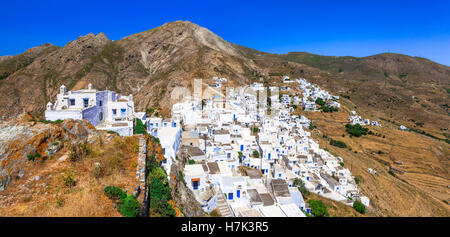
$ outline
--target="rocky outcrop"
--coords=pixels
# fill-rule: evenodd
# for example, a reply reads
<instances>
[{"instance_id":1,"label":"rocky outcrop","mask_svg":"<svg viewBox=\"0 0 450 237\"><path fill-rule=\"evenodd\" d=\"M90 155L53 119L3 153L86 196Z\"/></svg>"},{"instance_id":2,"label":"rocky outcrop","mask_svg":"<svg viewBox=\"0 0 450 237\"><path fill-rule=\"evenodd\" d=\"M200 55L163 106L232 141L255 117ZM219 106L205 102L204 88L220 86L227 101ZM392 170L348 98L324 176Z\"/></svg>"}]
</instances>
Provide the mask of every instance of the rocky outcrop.
<instances>
[{"instance_id":1,"label":"rocky outcrop","mask_svg":"<svg viewBox=\"0 0 450 237\"><path fill-rule=\"evenodd\" d=\"M5 189L10 182L16 178L20 178L24 175L23 171L25 167L31 165L35 162L47 159L69 142L74 143L87 139L90 135L96 131L94 127L86 120L81 121L71 120L66 120L59 124L46 123L33 121L24 121L20 119L12 120L0 123L0 191Z\"/></svg>"},{"instance_id":2,"label":"rocky outcrop","mask_svg":"<svg viewBox=\"0 0 450 237\"><path fill-rule=\"evenodd\" d=\"M184 215L187 217L199 217L206 216L206 213L205 213L196 199L194 194L186 185L184 178L180 176L180 170L175 162L174 164L172 164L169 184L170 184L172 191L172 196L174 200L175 204L178 208L183 210Z\"/></svg>"}]
</instances>

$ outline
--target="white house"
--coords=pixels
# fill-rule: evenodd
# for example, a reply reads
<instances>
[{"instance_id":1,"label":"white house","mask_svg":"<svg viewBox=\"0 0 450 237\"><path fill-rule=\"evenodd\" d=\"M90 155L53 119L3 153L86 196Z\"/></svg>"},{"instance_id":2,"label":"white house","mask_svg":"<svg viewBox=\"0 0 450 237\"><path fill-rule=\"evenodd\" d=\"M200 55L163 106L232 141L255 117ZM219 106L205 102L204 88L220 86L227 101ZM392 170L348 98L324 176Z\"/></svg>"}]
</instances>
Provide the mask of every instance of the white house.
<instances>
[{"instance_id":1,"label":"white house","mask_svg":"<svg viewBox=\"0 0 450 237\"><path fill-rule=\"evenodd\" d=\"M175 161L177 152L178 152L181 142L181 136L182 130L179 125L178 127L163 127L158 129L157 136L159 138L165 160L162 163L163 169L164 167L166 171L169 175L170 173L171 166L174 161Z\"/></svg>"},{"instance_id":2,"label":"white house","mask_svg":"<svg viewBox=\"0 0 450 237\"><path fill-rule=\"evenodd\" d=\"M133 122L135 118L133 95L125 96L109 90L101 91L92 88L92 84L88 84L88 89L84 89L75 91L66 91L66 87L62 85L56 99L54 104L50 102L47 105L45 113L45 119L51 121L67 119L87 119L94 126L98 129L114 131L123 136L128 136L133 134Z\"/></svg>"},{"instance_id":3,"label":"white house","mask_svg":"<svg viewBox=\"0 0 450 237\"><path fill-rule=\"evenodd\" d=\"M201 164L193 164L191 165L186 165L184 168L184 173L186 184L189 188L195 192L200 193L200 191L204 191L206 186L207 177L207 173L204 170Z\"/></svg>"}]
</instances>

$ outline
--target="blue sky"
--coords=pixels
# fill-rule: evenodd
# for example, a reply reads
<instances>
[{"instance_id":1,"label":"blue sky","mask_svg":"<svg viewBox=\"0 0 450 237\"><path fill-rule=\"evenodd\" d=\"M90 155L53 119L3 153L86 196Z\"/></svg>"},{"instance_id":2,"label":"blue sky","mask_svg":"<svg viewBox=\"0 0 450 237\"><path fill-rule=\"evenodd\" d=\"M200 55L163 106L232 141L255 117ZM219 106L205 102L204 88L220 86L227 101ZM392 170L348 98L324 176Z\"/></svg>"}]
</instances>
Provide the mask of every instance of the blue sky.
<instances>
[{"instance_id":1,"label":"blue sky","mask_svg":"<svg viewBox=\"0 0 450 237\"><path fill-rule=\"evenodd\" d=\"M48 42L59 46L63 46L81 35L103 32L112 40L117 40L129 35L150 29L171 21L188 20L209 29L228 41L245 46L272 53L307 52L324 55L347 56L366 56L386 52L399 53L427 58L445 65L450 65L450 1L437 1L433 0L421 1L348 0L332 1L285 1L281 0L273 1L187 1L136 1L132 0L122 1L86 1L82 0L70 2L54 1L28 1L17 0L2 2L0 20L0 55L16 55L31 47L40 45Z\"/></svg>"}]
</instances>

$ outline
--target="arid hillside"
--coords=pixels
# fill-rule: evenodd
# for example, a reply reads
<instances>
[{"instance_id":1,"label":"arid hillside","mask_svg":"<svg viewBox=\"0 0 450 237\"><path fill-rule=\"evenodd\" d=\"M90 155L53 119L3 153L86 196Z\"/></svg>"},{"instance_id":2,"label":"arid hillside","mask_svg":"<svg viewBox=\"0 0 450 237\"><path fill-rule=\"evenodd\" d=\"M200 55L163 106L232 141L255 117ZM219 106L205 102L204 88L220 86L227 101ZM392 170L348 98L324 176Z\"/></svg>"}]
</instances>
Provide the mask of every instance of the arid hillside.
<instances>
[{"instance_id":1,"label":"arid hillside","mask_svg":"<svg viewBox=\"0 0 450 237\"><path fill-rule=\"evenodd\" d=\"M345 167L349 168L354 176L358 177L361 191L371 199L371 206L368 213L376 216L450 216L450 210L450 190L448 186L449 182L450 152L450 147L447 143L409 131L400 131L398 127L382 121L382 127L368 127L373 134L357 137L351 137L344 128L348 121L349 110L344 108L340 111L331 113L313 112L299 112L309 117L317 128L312 131L313 137L319 141L320 146L328 150L333 154L343 158ZM343 148L331 145L330 140L337 140L345 143L347 147ZM377 174L370 174L368 168L376 170ZM389 173L391 167L397 170Z\"/></svg>"}]
</instances>

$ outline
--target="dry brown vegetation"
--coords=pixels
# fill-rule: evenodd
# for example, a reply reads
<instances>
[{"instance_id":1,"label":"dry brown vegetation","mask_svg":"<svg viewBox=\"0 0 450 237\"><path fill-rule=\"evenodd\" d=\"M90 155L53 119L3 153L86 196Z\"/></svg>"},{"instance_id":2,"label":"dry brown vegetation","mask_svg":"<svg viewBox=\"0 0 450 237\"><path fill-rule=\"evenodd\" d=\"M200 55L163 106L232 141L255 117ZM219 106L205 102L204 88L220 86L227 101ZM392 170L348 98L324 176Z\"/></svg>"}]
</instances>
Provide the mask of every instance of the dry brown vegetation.
<instances>
[{"instance_id":1,"label":"dry brown vegetation","mask_svg":"<svg viewBox=\"0 0 450 237\"><path fill-rule=\"evenodd\" d=\"M120 216L112 201L105 196L103 189L109 185L114 185L124 189L131 193L136 184L135 177L138 146L138 137L119 137L105 133L101 133L94 143L88 145L89 154L76 161L62 160L70 155L70 151L65 148L55 154L54 158L37 163L28 169L25 176L21 179L12 182L6 190L1 193L5 198L0 199L0 216L7 216ZM66 178L72 174L75 185L70 185ZM97 162L102 168L102 173L96 172ZM39 180L35 181L35 176L39 176Z\"/></svg>"},{"instance_id":2,"label":"dry brown vegetation","mask_svg":"<svg viewBox=\"0 0 450 237\"><path fill-rule=\"evenodd\" d=\"M346 166L351 170L352 174L360 178L360 186L362 193L371 199L371 206L370 211L376 216L450 216L450 206L443 201L449 201L450 197L448 186L449 180L449 144L412 132L405 132L384 122L381 127L369 127L372 132L380 135L367 135L359 137L351 137L345 131L344 125L347 123L348 113L344 112L330 113L317 113L311 112L306 114L318 128L311 133L319 142L320 146L329 150L332 154L342 157ZM329 144L329 137L347 143L348 148L338 148ZM389 165L404 172L404 174L395 173L395 177L388 173ZM375 169L378 174L374 176L368 172L367 168ZM400 160L401 165L393 163Z\"/></svg>"}]
</instances>

